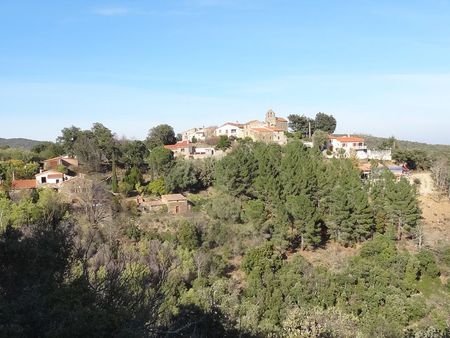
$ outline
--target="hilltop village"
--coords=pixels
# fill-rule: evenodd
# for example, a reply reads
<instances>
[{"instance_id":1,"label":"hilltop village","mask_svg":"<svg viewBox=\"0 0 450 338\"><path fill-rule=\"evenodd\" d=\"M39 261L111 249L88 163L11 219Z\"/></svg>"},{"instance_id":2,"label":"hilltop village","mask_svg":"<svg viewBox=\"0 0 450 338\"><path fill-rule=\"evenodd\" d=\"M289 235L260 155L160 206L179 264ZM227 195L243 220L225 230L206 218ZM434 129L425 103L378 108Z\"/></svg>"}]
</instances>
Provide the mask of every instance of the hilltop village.
<instances>
[{"instance_id":1,"label":"hilltop village","mask_svg":"<svg viewBox=\"0 0 450 338\"><path fill-rule=\"evenodd\" d=\"M284 146L296 136L289 131L289 123L288 119L276 116L275 112L271 109L266 112L264 121L253 120L246 123L228 122L218 127L209 127L193 128L178 134L178 140L173 144L166 144L162 147L171 152L174 159L200 160L209 158L220 159L232 152L241 140ZM361 176L367 178L374 172L384 169L392 172L396 177L400 177L410 171L404 163L397 165L392 161L391 149L368 149L363 137L347 135L326 134L326 138L315 145L311 134L301 138L301 143L304 147L311 148L317 147L326 159L337 158L351 158L357 161ZM69 201L77 201L77 195L81 195L87 186L93 186L93 181L79 163L77 158L66 155L62 155L42 161L38 172L33 179L16 179L14 170L9 190L12 195L40 188L50 188L63 194ZM185 213L190 207L187 198L178 192L177 194L162 194L160 199L145 199L140 193L136 200L138 205L144 211L156 211L165 208L171 213ZM105 177L106 181L110 181L112 177ZM134 190L132 186L129 190Z\"/></svg>"},{"instance_id":2,"label":"hilltop village","mask_svg":"<svg viewBox=\"0 0 450 338\"><path fill-rule=\"evenodd\" d=\"M210 156L221 157L225 152L218 150L216 146L211 145L216 139L221 137L233 140L242 139L248 139L254 142L274 143L282 146L287 144L289 137L288 119L281 117L277 117L274 111L271 109L266 112L264 121L254 120L244 123L239 123L227 122L219 127L209 127L193 128L182 132L179 136L180 139L176 144L164 146L173 151L176 157L183 157L187 158L198 159ZM390 149L384 150L373 150L368 148L365 142L364 138L348 135L341 135L329 134L327 141L319 147L325 152L328 157L354 157L361 160L377 160L390 161L392 158ZM312 148L311 135L302 142L306 146Z\"/></svg>"}]
</instances>

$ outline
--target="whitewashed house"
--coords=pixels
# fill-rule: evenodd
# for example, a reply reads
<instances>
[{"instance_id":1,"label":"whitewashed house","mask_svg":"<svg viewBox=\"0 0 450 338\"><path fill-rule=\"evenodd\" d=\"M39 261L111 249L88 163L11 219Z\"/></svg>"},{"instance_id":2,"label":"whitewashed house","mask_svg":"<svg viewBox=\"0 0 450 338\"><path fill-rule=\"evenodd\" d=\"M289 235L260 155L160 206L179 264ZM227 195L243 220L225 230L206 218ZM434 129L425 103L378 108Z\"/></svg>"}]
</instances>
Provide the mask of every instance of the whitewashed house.
<instances>
[{"instance_id":1,"label":"whitewashed house","mask_svg":"<svg viewBox=\"0 0 450 338\"><path fill-rule=\"evenodd\" d=\"M72 178L73 177L68 175L52 169L51 170L43 171L35 175L36 183L37 187L38 186L45 184L58 184L63 182Z\"/></svg>"},{"instance_id":2,"label":"whitewashed house","mask_svg":"<svg viewBox=\"0 0 450 338\"><path fill-rule=\"evenodd\" d=\"M364 139L360 137L354 137L349 135L345 136L335 136L331 135L330 138L330 145L334 154L342 154L346 157L354 156L359 159L367 159L368 157L367 150L368 152L367 146Z\"/></svg>"},{"instance_id":3,"label":"whitewashed house","mask_svg":"<svg viewBox=\"0 0 450 338\"><path fill-rule=\"evenodd\" d=\"M236 138L243 138L244 136L244 124L234 123L229 122L219 127L215 130L215 135L218 136L226 136L230 137L232 136Z\"/></svg>"}]
</instances>

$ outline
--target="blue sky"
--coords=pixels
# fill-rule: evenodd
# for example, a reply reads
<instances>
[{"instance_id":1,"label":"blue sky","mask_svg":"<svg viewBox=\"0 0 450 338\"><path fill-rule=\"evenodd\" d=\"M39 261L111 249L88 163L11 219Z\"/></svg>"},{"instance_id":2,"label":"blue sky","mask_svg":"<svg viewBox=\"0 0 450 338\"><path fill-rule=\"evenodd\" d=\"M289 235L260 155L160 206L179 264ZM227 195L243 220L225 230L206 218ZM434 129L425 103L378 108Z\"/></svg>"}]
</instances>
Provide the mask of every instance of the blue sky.
<instances>
[{"instance_id":1,"label":"blue sky","mask_svg":"<svg viewBox=\"0 0 450 338\"><path fill-rule=\"evenodd\" d=\"M353 0L239 0L61 1L0 1L0 137L20 137L54 140L63 127L74 125L88 129L93 122L101 122L121 136L144 139L149 128L160 123L169 123L178 131L192 127L261 118L270 107L283 116L294 113L313 116L319 111L332 114L338 119L338 132L360 132L434 143L450 143L450 1L444 0Z\"/></svg>"}]
</instances>

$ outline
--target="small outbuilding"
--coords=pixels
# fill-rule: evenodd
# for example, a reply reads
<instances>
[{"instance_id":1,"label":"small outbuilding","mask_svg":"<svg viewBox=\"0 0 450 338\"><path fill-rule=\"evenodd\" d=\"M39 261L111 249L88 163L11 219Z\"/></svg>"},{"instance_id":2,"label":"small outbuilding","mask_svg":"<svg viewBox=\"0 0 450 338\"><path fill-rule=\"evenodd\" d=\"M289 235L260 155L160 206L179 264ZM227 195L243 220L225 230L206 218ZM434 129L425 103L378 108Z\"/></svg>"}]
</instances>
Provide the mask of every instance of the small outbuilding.
<instances>
[{"instance_id":1,"label":"small outbuilding","mask_svg":"<svg viewBox=\"0 0 450 338\"><path fill-rule=\"evenodd\" d=\"M73 177L55 170L51 169L52 170L43 171L35 175L37 187L38 186L45 184L58 184L67 180L71 179Z\"/></svg>"},{"instance_id":2,"label":"small outbuilding","mask_svg":"<svg viewBox=\"0 0 450 338\"><path fill-rule=\"evenodd\" d=\"M162 195L161 198L161 202L166 205L169 213L174 214L184 213L188 211L189 209L188 201L186 197L181 194L169 194L167 195Z\"/></svg>"}]
</instances>

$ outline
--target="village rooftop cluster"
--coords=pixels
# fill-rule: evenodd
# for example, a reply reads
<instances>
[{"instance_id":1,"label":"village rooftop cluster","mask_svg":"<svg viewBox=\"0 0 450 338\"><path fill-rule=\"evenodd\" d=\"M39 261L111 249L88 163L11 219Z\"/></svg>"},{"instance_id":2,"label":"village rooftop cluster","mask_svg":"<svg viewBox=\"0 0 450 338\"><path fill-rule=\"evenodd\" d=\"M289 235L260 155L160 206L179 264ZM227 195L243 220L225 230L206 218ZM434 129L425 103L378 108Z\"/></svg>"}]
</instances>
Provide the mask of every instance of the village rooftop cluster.
<instances>
[{"instance_id":1,"label":"village rooftop cluster","mask_svg":"<svg viewBox=\"0 0 450 338\"><path fill-rule=\"evenodd\" d=\"M252 120L246 123L239 123L227 122L219 127L210 127L192 128L181 133L181 140L172 145L166 145L165 148L173 152L175 157L181 157L195 159L199 159L207 157L222 157L225 153L209 141L221 137L227 137L232 140L241 139L250 139L255 142L273 143L281 145L285 145L288 141L288 119L279 116L271 109L266 112L264 121ZM372 159L376 160L389 161L392 159L390 150L374 150L368 149L364 138L348 135L329 135L329 139L323 150L326 157L354 157L361 160ZM313 147L313 143L308 141L303 141L304 145L308 147Z\"/></svg>"},{"instance_id":2,"label":"village rooftop cluster","mask_svg":"<svg viewBox=\"0 0 450 338\"><path fill-rule=\"evenodd\" d=\"M163 146L172 151L175 157L190 159L202 159L210 157L220 158L226 155L232 149L218 149L216 140L223 138L230 140L249 139L255 142L273 143L284 146L288 141L288 120L277 116L273 110L268 110L263 121L253 120L246 123L237 123L227 122L219 127L193 128L185 131L179 136L180 140L175 144ZM78 171L79 164L77 159L67 156L60 156L42 161L40 172L35 175L35 179L27 179L17 180L13 177L11 188L11 193L19 193L39 188L50 188L62 193L69 202L76 203L84 191L88 190L94 182ZM328 135L328 141L324 146L322 151L325 157L330 158L336 157L341 158L351 157L359 160L359 166L362 176L368 177L375 170L381 168L372 168L368 160L391 161L391 150L372 150L367 148L364 138L348 135ZM166 208L168 212L173 214L184 213L190 209L187 198L181 194L167 194L156 200L144 200L141 195L137 197L137 204L147 211L154 211ZM391 165L384 167L392 172L397 176L401 176L405 171L405 167ZM302 141L306 147L313 147L313 141Z\"/></svg>"}]
</instances>

